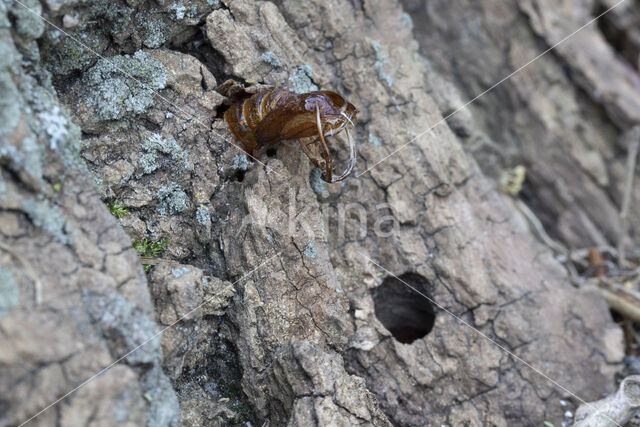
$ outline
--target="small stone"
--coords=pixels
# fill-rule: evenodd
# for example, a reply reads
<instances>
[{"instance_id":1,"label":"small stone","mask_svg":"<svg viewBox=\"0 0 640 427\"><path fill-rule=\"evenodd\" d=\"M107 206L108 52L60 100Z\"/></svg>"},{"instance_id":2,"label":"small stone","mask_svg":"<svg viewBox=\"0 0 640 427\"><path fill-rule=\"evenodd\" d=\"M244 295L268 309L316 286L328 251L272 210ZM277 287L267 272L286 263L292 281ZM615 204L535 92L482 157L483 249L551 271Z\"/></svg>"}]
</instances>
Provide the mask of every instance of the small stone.
<instances>
[{"instance_id":1,"label":"small stone","mask_svg":"<svg viewBox=\"0 0 640 427\"><path fill-rule=\"evenodd\" d=\"M79 19L76 15L65 14L63 17L63 26L66 28L72 28L79 24Z\"/></svg>"}]
</instances>

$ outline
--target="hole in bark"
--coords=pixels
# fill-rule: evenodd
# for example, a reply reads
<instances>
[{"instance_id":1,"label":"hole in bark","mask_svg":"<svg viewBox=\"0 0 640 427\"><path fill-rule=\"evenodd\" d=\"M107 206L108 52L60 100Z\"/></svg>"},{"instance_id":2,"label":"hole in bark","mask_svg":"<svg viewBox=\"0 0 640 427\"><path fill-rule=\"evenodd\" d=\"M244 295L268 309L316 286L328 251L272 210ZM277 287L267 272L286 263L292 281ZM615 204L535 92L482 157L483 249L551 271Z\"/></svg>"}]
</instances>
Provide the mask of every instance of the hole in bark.
<instances>
[{"instance_id":1,"label":"hole in bark","mask_svg":"<svg viewBox=\"0 0 640 427\"><path fill-rule=\"evenodd\" d=\"M275 157L277 153L277 149L274 147L268 147L266 151L266 155L269 157Z\"/></svg>"},{"instance_id":2,"label":"hole in bark","mask_svg":"<svg viewBox=\"0 0 640 427\"><path fill-rule=\"evenodd\" d=\"M406 273L396 278L391 276L386 278L380 287L375 290L373 296L376 316L381 322L392 334L397 341L408 344L427 335L432 330L435 319L435 311L432 303L404 283L406 283L420 292L430 297L428 289L428 281L421 275L414 273Z\"/></svg>"}]
</instances>

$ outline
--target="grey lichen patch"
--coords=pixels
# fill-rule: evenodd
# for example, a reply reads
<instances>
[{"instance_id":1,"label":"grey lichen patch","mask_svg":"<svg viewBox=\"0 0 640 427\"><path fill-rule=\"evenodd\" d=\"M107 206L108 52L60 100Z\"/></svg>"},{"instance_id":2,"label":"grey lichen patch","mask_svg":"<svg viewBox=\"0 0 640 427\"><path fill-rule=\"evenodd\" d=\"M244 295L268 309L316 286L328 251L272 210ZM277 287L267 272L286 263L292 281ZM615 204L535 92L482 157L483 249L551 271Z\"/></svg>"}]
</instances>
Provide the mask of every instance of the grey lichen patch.
<instances>
[{"instance_id":1,"label":"grey lichen patch","mask_svg":"<svg viewBox=\"0 0 640 427\"><path fill-rule=\"evenodd\" d=\"M134 9L123 4L107 0L98 0L91 9L91 13L88 17L96 20L101 23L102 27L111 35L116 37L121 33L126 32L132 21L132 16L134 16ZM138 6L138 1L130 0L125 2L134 7Z\"/></svg>"},{"instance_id":2,"label":"grey lichen patch","mask_svg":"<svg viewBox=\"0 0 640 427\"><path fill-rule=\"evenodd\" d=\"M162 370L160 366L156 364L153 368L148 370L144 375L141 383L144 391L144 395L149 404L149 409L147 421L147 427L164 426L170 427L178 424L180 409L177 396L169 380Z\"/></svg>"},{"instance_id":3,"label":"grey lichen patch","mask_svg":"<svg viewBox=\"0 0 640 427\"><path fill-rule=\"evenodd\" d=\"M369 132L368 136L368 140L374 147L378 148L382 146L382 143L380 138L373 133L371 132Z\"/></svg>"},{"instance_id":4,"label":"grey lichen patch","mask_svg":"<svg viewBox=\"0 0 640 427\"><path fill-rule=\"evenodd\" d=\"M11 133L18 124L20 117L20 104L18 101L20 98L18 90L11 75L15 73L12 67L19 58L11 46L6 43L0 42L0 135L5 135Z\"/></svg>"},{"instance_id":5,"label":"grey lichen patch","mask_svg":"<svg viewBox=\"0 0 640 427\"><path fill-rule=\"evenodd\" d=\"M151 19L144 24L145 34L144 45L149 48L157 48L161 46L166 42L167 35L170 31L169 27L164 22L155 19Z\"/></svg>"},{"instance_id":6,"label":"grey lichen patch","mask_svg":"<svg viewBox=\"0 0 640 427\"><path fill-rule=\"evenodd\" d=\"M159 362L160 356L160 337L156 336L157 331L155 322L142 312L137 305L119 294L96 294L85 290L82 297L84 304L95 323L102 329L104 335L110 338L109 345L113 354L124 354L133 348L140 347L137 351L131 353L126 359L126 363L130 365L151 365Z\"/></svg>"},{"instance_id":7,"label":"grey lichen patch","mask_svg":"<svg viewBox=\"0 0 640 427\"><path fill-rule=\"evenodd\" d=\"M0 76L0 135L5 135L10 133L14 130L18 123L20 118L19 103L17 100L19 97L17 89L11 77L8 73L2 73Z\"/></svg>"},{"instance_id":8,"label":"grey lichen patch","mask_svg":"<svg viewBox=\"0 0 640 427\"><path fill-rule=\"evenodd\" d=\"M410 29L408 30L413 30L414 26L413 20L409 14L405 12L403 12L401 16L401 19L404 24Z\"/></svg>"},{"instance_id":9,"label":"grey lichen patch","mask_svg":"<svg viewBox=\"0 0 640 427\"><path fill-rule=\"evenodd\" d=\"M235 156L234 156L232 164L233 169L237 170L246 171L248 167L249 163L246 155L244 154L239 154Z\"/></svg>"},{"instance_id":10,"label":"grey lichen patch","mask_svg":"<svg viewBox=\"0 0 640 427\"><path fill-rule=\"evenodd\" d=\"M45 27L45 23L40 17L42 10L41 3L37 0L21 0L21 2L12 2L14 6L10 9L9 13L15 17L15 27L18 33L23 36L28 37L32 39L36 39L42 35Z\"/></svg>"},{"instance_id":11,"label":"grey lichen patch","mask_svg":"<svg viewBox=\"0 0 640 427\"><path fill-rule=\"evenodd\" d=\"M303 252L304 256L314 259L317 257L317 252L314 246L312 241L309 241L306 245L306 246Z\"/></svg>"},{"instance_id":12,"label":"grey lichen patch","mask_svg":"<svg viewBox=\"0 0 640 427\"><path fill-rule=\"evenodd\" d=\"M301 65L295 67L291 73L288 80L289 88L292 92L299 93L305 93L314 91L318 90L318 86L314 84L311 78L312 76L312 70L310 66L306 65Z\"/></svg>"},{"instance_id":13,"label":"grey lichen patch","mask_svg":"<svg viewBox=\"0 0 640 427\"><path fill-rule=\"evenodd\" d=\"M181 3L174 3L169 7L169 11L173 12L171 16L177 20L181 20L184 19L186 12L187 14L187 9L185 5Z\"/></svg>"},{"instance_id":14,"label":"grey lichen patch","mask_svg":"<svg viewBox=\"0 0 640 427\"><path fill-rule=\"evenodd\" d=\"M175 278L179 278L190 272L191 270L190 268L186 267L182 266L184 267L173 268L171 271L172 276Z\"/></svg>"},{"instance_id":15,"label":"grey lichen patch","mask_svg":"<svg viewBox=\"0 0 640 427\"><path fill-rule=\"evenodd\" d=\"M210 221L210 216L209 207L205 205L201 205L197 208L196 213L196 219L199 224L203 225L207 225Z\"/></svg>"},{"instance_id":16,"label":"grey lichen patch","mask_svg":"<svg viewBox=\"0 0 640 427\"><path fill-rule=\"evenodd\" d=\"M38 140L49 141L49 147L57 152L65 167L65 171L73 170L86 171L86 165L80 156L80 142L81 132L79 127L71 121L68 111L60 107L55 98L53 89L50 85L46 90L35 90L36 82L33 76L23 76L23 87L32 87L33 89L27 93L29 101L40 122L38 126L30 126L38 130Z\"/></svg>"},{"instance_id":17,"label":"grey lichen patch","mask_svg":"<svg viewBox=\"0 0 640 427\"><path fill-rule=\"evenodd\" d=\"M131 366L141 366L145 368L141 383L144 394L149 394L149 408L147 422L147 426L171 426L177 424L178 408L177 397L168 379L160 367L161 353L160 344L161 340L157 332L156 323L145 314L137 305L118 294L112 295L97 294L85 291L83 295L84 306L88 309L89 314L102 331L103 336L108 338L109 351L113 354L125 354L133 348L137 348L136 352L131 352L126 358L126 363Z\"/></svg>"},{"instance_id":18,"label":"grey lichen patch","mask_svg":"<svg viewBox=\"0 0 640 427\"><path fill-rule=\"evenodd\" d=\"M157 211L162 215L173 215L187 210L187 205L188 199L187 195L177 183L171 183L160 188L157 193L156 196L160 203Z\"/></svg>"},{"instance_id":19,"label":"grey lichen patch","mask_svg":"<svg viewBox=\"0 0 640 427\"><path fill-rule=\"evenodd\" d=\"M138 161L138 166L142 169L142 173L137 176L139 179L143 175L152 173L159 168L156 162L157 157L154 151L149 153L143 153L140 157Z\"/></svg>"},{"instance_id":20,"label":"grey lichen patch","mask_svg":"<svg viewBox=\"0 0 640 427\"><path fill-rule=\"evenodd\" d=\"M22 139L20 150L10 144L0 144L0 160L8 160L9 167L15 171L23 170L27 172L34 182L42 184L42 171L43 167L42 160L42 151L41 146L37 144L36 140L33 135L28 135Z\"/></svg>"},{"instance_id":21,"label":"grey lichen patch","mask_svg":"<svg viewBox=\"0 0 640 427\"><path fill-rule=\"evenodd\" d=\"M376 69L378 73L378 78L386 83L388 87L392 87L394 79L384 71L384 65L387 64L387 56L383 53L382 48L379 42L373 40L372 45L376 55L376 61L374 64L374 69Z\"/></svg>"},{"instance_id":22,"label":"grey lichen patch","mask_svg":"<svg viewBox=\"0 0 640 427\"><path fill-rule=\"evenodd\" d=\"M153 133L150 137L146 139L142 146L146 153L140 157L138 164L143 170L143 174L149 174L156 170L158 166L156 162L158 153L169 155L177 164L182 171L187 171L191 169L188 159L188 153L181 148L174 138L164 138L161 134Z\"/></svg>"},{"instance_id":23,"label":"grey lichen patch","mask_svg":"<svg viewBox=\"0 0 640 427\"><path fill-rule=\"evenodd\" d=\"M264 52L261 56L262 61L272 66L277 68L282 66L282 64L271 50L266 52Z\"/></svg>"},{"instance_id":24,"label":"grey lichen patch","mask_svg":"<svg viewBox=\"0 0 640 427\"><path fill-rule=\"evenodd\" d=\"M7 69L14 74L20 73L20 69L17 62L21 59L19 54L12 45L4 41L0 41L0 70L3 71Z\"/></svg>"},{"instance_id":25,"label":"grey lichen patch","mask_svg":"<svg viewBox=\"0 0 640 427\"><path fill-rule=\"evenodd\" d=\"M67 128L68 122L67 118L61 113L60 109L56 104L48 111L39 112L38 116L42 123L45 131L49 137L49 142L51 150L56 150L59 143L67 137L69 133Z\"/></svg>"},{"instance_id":26,"label":"grey lichen patch","mask_svg":"<svg viewBox=\"0 0 640 427\"><path fill-rule=\"evenodd\" d=\"M122 118L128 113L141 114L154 104L154 91L162 89L166 86L167 72L163 64L143 51L138 51L133 55L116 56L106 59L102 59L84 75L83 81L87 96L84 101L87 106L94 107L99 120L116 120Z\"/></svg>"},{"instance_id":27,"label":"grey lichen patch","mask_svg":"<svg viewBox=\"0 0 640 427\"><path fill-rule=\"evenodd\" d=\"M19 287L13 274L11 271L0 266L0 317L5 315L14 307L18 306L19 302Z\"/></svg>"},{"instance_id":28,"label":"grey lichen patch","mask_svg":"<svg viewBox=\"0 0 640 427\"><path fill-rule=\"evenodd\" d=\"M27 215L35 226L44 230L50 234L59 242L63 244L69 244L72 240L71 236L66 231L66 220L56 207L51 207L47 201L23 200L21 204L21 208Z\"/></svg>"},{"instance_id":29,"label":"grey lichen patch","mask_svg":"<svg viewBox=\"0 0 640 427\"><path fill-rule=\"evenodd\" d=\"M4 197L6 192L6 184L2 175L2 173L0 173L0 198Z\"/></svg>"},{"instance_id":30,"label":"grey lichen patch","mask_svg":"<svg viewBox=\"0 0 640 427\"><path fill-rule=\"evenodd\" d=\"M29 114L16 113L18 120L22 119L26 121L26 132L21 136L22 140L14 144L0 145L0 157L8 156L12 170L21 170L31 176L34 181L41 181L44 158L44 144L37 141L48 141L51 149L56 150L65 167L65 171L70 170L86 171L86 165L79 157L80 144L80 129L71 120L67 111L58 104L48 73L35 71L31 73L21 73L20 78L21 95L12 101L19 105L21 101L28 105ZM12 118L10 122L16 120Z\"/></svg>"},{"instance_id":31,"label":"grey lichen patch","mask_svg":"<svg viewBox=\"0 0 640 427\"><path fill-rule=\"evenodd\" d=\"M51 71L57 74L67 74L75 70L83 70L92 64L96 61L96 51L102 52L106 43L106 38L101 38L94 34L83 34L81 37L82 43L68 37L64 37L55 48L58 53L57 55L52 55L44 49L43 55L45 62ZM53 43L57 43L54 36L55 32L49 32L48 36ZM52 46L47 48L53 51L54 47Z\"/></svg>"},{"instance_id":32,"label":"grey lichen patch","mask_svg":"<svg viewBox=\"0 0 640 427\"><path fill-rule=\"evenodd\" d=\"M322 171L317 168L313 168L310 173L310 177L309 178L311 187L316 194L320 196L326 196L327 192L326 183L321 177Z\"/></svg>"}]
</instances>

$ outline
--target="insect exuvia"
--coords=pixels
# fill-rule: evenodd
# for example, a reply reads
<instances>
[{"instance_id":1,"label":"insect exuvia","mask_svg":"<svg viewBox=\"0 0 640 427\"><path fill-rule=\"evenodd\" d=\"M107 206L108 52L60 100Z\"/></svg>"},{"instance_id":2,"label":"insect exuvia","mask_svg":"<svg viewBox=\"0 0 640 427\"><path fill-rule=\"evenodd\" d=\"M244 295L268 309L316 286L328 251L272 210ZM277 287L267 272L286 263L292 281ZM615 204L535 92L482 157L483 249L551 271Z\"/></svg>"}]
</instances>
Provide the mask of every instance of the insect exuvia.
<instances>
[{"instance_id":1,"label":"insect exuvia","mask_svg":"<svg viewBox=\"0 0 640 427\"><path fill-rule=\"evenodd\" d=\"M344 179L352 172L356 159L356 146L349 128L354 126L357 110L355 106L333 91L319 91L300 94L277 88L262 89L244 101L232 105L223 115L234 135L240 140L245 151L252 156L258 147L269 146L286 139L297 139L302 149L314 165L322 170L322 180L333 184ZM349 161L346 170L338 177L333 176L333 162L325 138L336 134L345 131L349 144Z\"/></svg>"}]
</instances>

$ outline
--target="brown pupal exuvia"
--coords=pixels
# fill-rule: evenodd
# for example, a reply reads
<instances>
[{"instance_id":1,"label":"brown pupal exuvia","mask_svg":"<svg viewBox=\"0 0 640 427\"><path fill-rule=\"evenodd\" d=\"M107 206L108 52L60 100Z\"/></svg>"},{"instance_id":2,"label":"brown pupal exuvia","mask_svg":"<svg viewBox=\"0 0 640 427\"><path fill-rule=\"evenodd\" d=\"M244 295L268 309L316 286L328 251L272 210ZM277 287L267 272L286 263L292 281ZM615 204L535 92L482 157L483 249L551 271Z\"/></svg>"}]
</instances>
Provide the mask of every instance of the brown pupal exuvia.
<instances>
[{"instance_id":1,"label":"brown pupal exuvia","mask_svg":"<svg viewBox=\"0 0 640 427\"><path fill-rule=\"evenodd\" d=\"M224 113L224 117L234 135L240 140L245 151L252 157L256 149L265 146L270 146L285 139L297 139L302 149L314 165L322 170L322 180L332 183L345 179L352 171L356 161L356 147L351 131L354 126L357 110L355 106L333 91L318 91L301 94L290 92L283 89L276 88L261 90L243 101L233 105ZM346 170L338 177L333 176L333 162L325 137L335 135L343 130L345 131L349 144L349 161Z\"/></svg>"}]
</instances>

